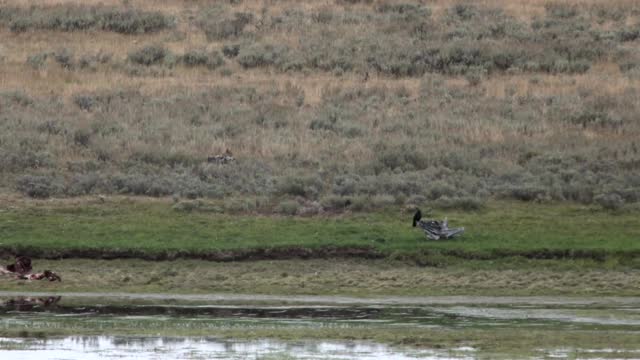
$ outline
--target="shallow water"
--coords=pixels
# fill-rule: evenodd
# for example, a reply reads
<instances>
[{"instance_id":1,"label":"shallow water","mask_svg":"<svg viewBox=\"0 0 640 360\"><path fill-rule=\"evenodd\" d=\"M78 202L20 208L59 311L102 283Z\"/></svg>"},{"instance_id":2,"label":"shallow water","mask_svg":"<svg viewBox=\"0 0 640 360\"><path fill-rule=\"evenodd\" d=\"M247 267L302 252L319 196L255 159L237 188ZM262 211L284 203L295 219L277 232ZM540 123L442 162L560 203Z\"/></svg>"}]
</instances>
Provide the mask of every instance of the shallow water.
<instances>
[{"instance_id":1,"label":"shallow water","mask_svg":"<svg viewBox=\"0 0 640 360\"><path fill-rule=\"evenodd\" d=\"M420 358L425 359L473 359L474 348L457 348L449 351L390 347L385 345L359 341L295 341L289 342L270 340L261 340L245 341L208 338L165 338L147 337L143 338L96 336L94 337L71 337L49 340L0 339L0 345L3 341L11 343L15 350L0 350L0 355L3 359L10 358L29 360L38 360L46 358L87 360L108 358L129 359L298 359L355 359L374 360L383 359L400 360Z\"/></svg>"},{"instance_id":2,"label":"shallow water","mask_svg":"<svg viewBox=\"0 0 640 360\"><path fill-rule=\"evenodd\" d=\"M44 327L57 321L90 323L94 322L106 325L110 323L161 322L165 321L226 326L236 325L305 326L365 326L388 325L418 327L438 327L447 328L534 327L547 326L556 329L601 329L640 330L640 303L620 303L584 305L579 303L553 304L532 302L508 304L498 303L453 303L424 305L350 304L318 304L294 303L280 304L258 303L254 304L222 303L218 302L145 299L132 300L112 298L87 298L68 296L24 296L20 297L0 297L0 331L18 323L31 323L32 328Z\"/></svg>"},{"instance_id":3,"label":"shallow water","mask_svg":"<svg viewBox=\"0 0 640 360\"><path fill-rule=\"evenodd\" d=\"M640 336L640 298L567 299L513 298L460 298L456 301L423 297L421 303L412 298L404 303L397 298L359 301L325 301L289 298L285 301L261 298L251 302L242 302L237 299L197 297L182 298L153 296L80 296L35 294L39 296L0 296L0 333L12 338L0 338L0 359L67 359L120 358L153 359L216 359L407 359L411 358L454 359L483 357L473 346L457 345L446 348L415 348L380 344L365 341L297 340L254 339L250 336L240 339L216 338L216 334L260 331L266 338L270 332L292 331L303 340L310 331L321 329L338 333L343 330L398 332L408 335L421 329L454 331L469 329L490 333L497 330L522 331L546 329L609 335L616 332ZM540 357L579 358L576 353L585 354L590 358L640 357L640 349L626 349L618 354L618 349L577 349L570 347L556 349L535 349ZM33 339L44 334L48 339ZM94 336L77 336L88 333Z\"/></svg>"}]
</instances>

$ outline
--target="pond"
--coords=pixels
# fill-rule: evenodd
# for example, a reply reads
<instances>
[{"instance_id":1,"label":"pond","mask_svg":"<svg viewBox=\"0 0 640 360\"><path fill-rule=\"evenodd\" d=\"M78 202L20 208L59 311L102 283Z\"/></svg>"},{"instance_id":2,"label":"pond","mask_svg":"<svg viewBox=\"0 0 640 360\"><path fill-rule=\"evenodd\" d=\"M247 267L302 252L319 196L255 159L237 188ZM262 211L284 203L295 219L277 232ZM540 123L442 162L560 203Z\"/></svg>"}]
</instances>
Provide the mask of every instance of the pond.
<instances>
[{"instance_id":1,"label":"pond","mask_svg":"<svg viewBox=\"0 0 640 360\"><path fill-rule=\"evenodd\" d=\"M420 358L425 359L443 359L447 358L466 359L473 359L473 348L452 349L448 351L404 348L392 348L386 345L359 341L291 341L287 342L267 339L247 341L209 338L127 337L94 336L86 337L72 336L59 339L42 340L12 339L0 339L9 350L0 350L0 354L7 358L40 360L45 358L86 360L110 358L124 359L128 358L145 359L293 359L388 359L399 360Z\"/></svg>"},{"instance_id":2,"label":"pond","mask_svg":"<svg viewBox=\"0 0 640 360\"><path fill-rule=\"evenodd\" d=\"M277 297L214 295L195 296L116 294L19 294L0 292L0 359L72 359L125 358L148 359L359 359L468 359L489 357L622 358L640 358L640 298L581 299L577 298L388 298L370 299L318 297Z\"/></svg>"}]
</instances>

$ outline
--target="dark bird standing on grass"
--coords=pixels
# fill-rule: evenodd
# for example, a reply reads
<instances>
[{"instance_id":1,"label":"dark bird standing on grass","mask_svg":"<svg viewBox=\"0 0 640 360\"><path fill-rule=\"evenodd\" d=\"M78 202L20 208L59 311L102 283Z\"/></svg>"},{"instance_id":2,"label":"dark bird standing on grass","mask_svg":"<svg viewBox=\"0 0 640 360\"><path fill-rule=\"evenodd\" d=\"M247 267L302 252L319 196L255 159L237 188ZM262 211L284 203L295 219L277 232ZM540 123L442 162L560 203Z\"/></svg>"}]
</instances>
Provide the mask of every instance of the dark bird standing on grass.
<instances>
[{"instance_id":1,"label":"dark bird standing on grass","mask_svg":"<svg viewBox=\"0 0 640 360\"><path fill-rule=\"evenodd\" d=\"M422 214L420 209L418 209L414 215L413 220L413 227L419 226L425 233L428 238L434 240L445 239L449 239L462 234L464 231L464 227L460 228L448 229L448 222L446 218L442 221L432 220L422 220Z\"/></svg>"}]
</instances>

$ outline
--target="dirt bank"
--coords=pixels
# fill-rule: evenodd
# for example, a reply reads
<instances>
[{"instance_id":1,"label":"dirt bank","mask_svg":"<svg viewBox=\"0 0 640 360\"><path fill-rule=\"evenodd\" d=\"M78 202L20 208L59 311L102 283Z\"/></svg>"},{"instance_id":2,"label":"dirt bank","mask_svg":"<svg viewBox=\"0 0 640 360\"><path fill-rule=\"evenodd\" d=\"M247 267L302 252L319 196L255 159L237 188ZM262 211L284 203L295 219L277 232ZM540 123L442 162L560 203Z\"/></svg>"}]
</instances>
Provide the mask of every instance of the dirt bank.
<instances>
[{"instance_id":1,"label":"dirt bank","mask_svg":"<svg viewBox=\"0 0 640 360\"><path fill-rule=\"evenodd\" d=\"M253 248L215 251L183 250L150 251L131 249L104 249L78 248L52 249L23 246L0 247L0 258L11 258L15 254L27 254L33 258L46 259L137 259L153 261L162 261L182 259L194 259L221 262L270 260L350 258L373 259L391 258L412 261L419 265L426 266L441 266L442 256L455 259L474 260L495 260L513 257L520 257L528 259L549 260L576 260L583 259L599 261L605 261L609 256L629 261L640 257L640 251L616 252L608 252L601 250L543 249L521 251L500 249L475 251L455 249L444 249L424 250L413 253L384 252L372 247L341 247L337 246L319 247L299 247L291 246L285 247Z\"/></svg>"}]
</instances>

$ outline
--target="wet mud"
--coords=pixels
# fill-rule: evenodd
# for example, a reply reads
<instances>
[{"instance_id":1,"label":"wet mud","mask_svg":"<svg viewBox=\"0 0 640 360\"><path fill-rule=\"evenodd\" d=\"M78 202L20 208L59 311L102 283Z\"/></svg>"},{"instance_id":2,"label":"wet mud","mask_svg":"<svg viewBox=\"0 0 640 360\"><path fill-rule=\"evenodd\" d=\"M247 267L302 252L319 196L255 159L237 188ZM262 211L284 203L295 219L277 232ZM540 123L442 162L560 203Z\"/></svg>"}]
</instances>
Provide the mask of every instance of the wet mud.
<instances>
[{"instance_id":1,"label":"wet mud","mask_svg":"<svg viewBox=\"0 0 640 360\"><path fill-rule=\"evenodd\" d=\"M306 259L342 259L346 258L379 259L390 257L414 262L418 265L425 266L437 266L428 257L433 256L448 256L454 258L469 260L494 260L515 257L521 257L533 260L576 260L581 259L592 260L601 262L610 257L625 259L632 259L640 257L640 251L609 252L601 250L541 249L523 251L517 250L496 249L489 251L477 252L453 249L426 250L418 253L402 255L387 253L370 246L358 247L343 247L331 246L314 248L292 247L256 248L218 251L184 250L149 251L130 249L46 249L27 247L23 248L11 247L0 247L0 258L9 257L17 253L27 253L34 258L57 260L62 259L137 259L153 261L162 261L184 259L192 259L222 262L239 261Z\"/></svg>"}]
</instances>

